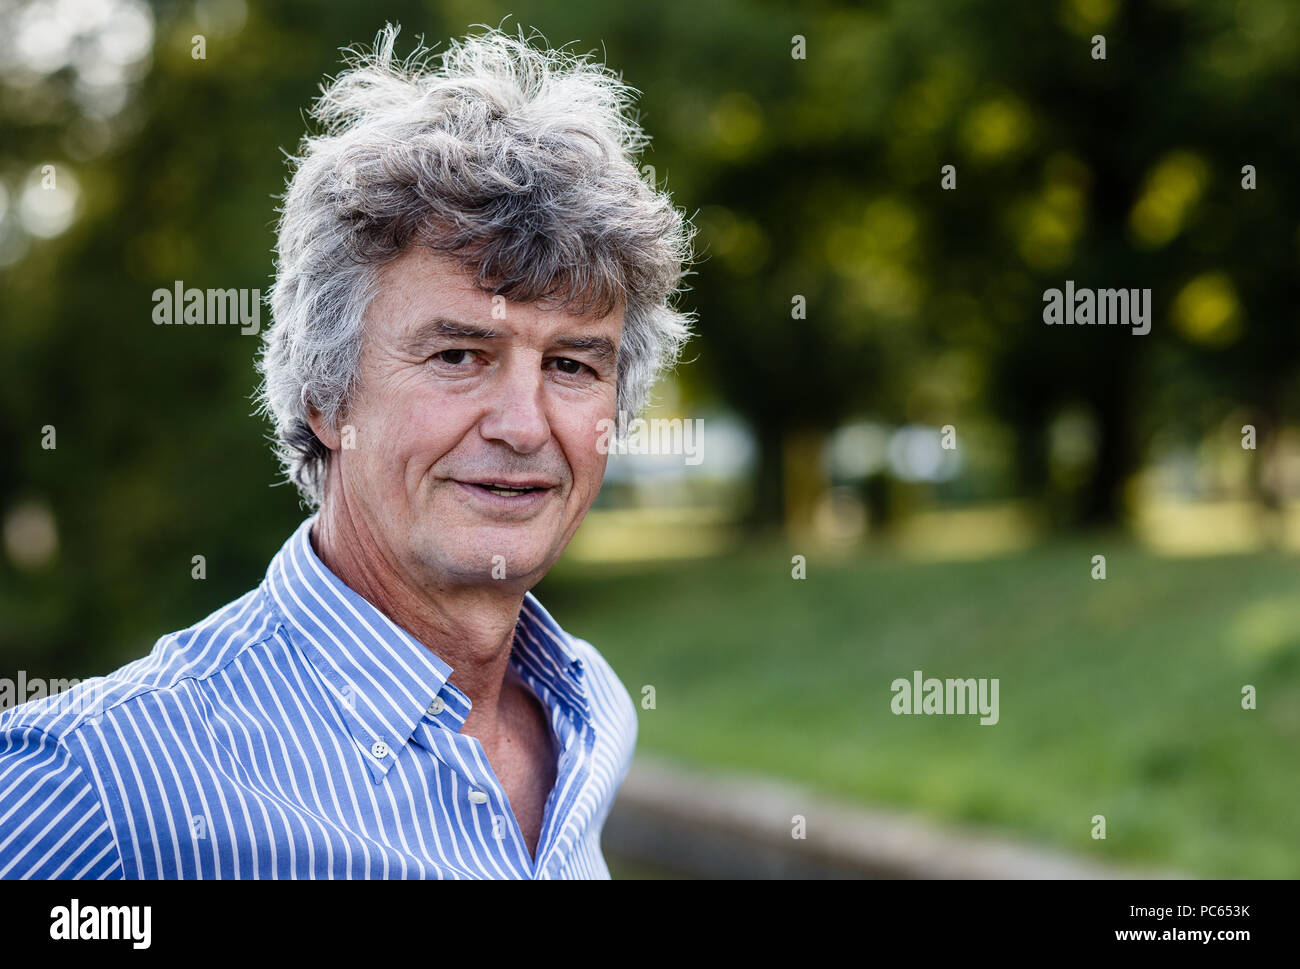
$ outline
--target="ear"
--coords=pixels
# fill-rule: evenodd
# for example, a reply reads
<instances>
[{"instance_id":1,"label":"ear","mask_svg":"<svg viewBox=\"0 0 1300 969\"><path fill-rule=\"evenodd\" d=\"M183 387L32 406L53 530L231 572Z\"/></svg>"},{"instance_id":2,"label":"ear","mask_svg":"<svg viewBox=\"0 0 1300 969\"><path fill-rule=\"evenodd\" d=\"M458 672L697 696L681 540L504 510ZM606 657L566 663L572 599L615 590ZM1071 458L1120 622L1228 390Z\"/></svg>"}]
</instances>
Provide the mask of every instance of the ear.
<instances>
[{"instance_id":1,"label":"ear","mask_svg":"<svg viewBox=\"0 0 1300 969\"><path fill-rule=\"evenodd\" d=\"M321 414L314 408L310 408L308 415L308 422L313 432L325 447L331 451L337 451L340 446L340 438L336 429L331 425L325 422Z\"/></svg>"}]
</instances>

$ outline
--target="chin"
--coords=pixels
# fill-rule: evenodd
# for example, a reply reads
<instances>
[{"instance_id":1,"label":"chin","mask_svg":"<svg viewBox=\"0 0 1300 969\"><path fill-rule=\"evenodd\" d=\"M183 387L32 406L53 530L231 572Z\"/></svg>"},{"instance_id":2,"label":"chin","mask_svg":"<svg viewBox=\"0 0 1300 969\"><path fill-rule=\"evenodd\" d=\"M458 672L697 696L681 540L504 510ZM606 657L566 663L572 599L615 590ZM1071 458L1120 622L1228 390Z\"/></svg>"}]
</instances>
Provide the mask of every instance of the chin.
<instances>
[{"instance_id":1,"label":"chin","mask_svg":"<svg viewBox=\"0 0 1300 969\"><path fill-rule=\"evenodd\" d=\"M460 546L464 551L436 554L431 558L436 571L451 578L454 582L466 584L485 584L495 581L516 581L522 578L539 579L555 563L547 554L530 543L524 546L506 541L494 542L491 536L483 535L467 546Z\"/></svg>"}]
</instances>

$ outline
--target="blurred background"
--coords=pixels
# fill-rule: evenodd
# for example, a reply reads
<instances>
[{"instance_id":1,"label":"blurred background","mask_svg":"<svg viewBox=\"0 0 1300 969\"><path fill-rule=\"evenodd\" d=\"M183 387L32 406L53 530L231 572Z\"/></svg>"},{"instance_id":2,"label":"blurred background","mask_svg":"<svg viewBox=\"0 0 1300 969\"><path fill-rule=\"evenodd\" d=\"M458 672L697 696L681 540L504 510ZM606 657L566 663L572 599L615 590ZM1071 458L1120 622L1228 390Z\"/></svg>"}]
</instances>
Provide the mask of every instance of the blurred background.
<instances>
[{"instance_id":1,"label":"blurred background","mask_svg":"<svg viewBox=\"0 0 1300 969\"><path fill-rule=\"evenodd\" d=\"M678 455L614 455L598 505L538 595L564 626L602 650L638 702L654 686L654 708L639 704L640 749L693 765L755 770L865 805L913 809L940 822L984 824L1094 860L1230 877L1300 877L1300 823L1294 808L1300 729L1300 204L1300 8L1288 0L912 0L894 3L663 2L293 2L97 0L0 1L0 676L86 677L108 672L254 586L305 510L278 475L252 401L259 338L230 327L154 326L152 291L173 286L269 290L277 195L321 78L340 69L339 47L370 43L386 19L403 25L398 51L472 32L473 24L537 27L552 45L597 54L642 93L639 118L653 139L646 173L698 224L701 255L683 304L699 312L698 336L647 416L703 422L698 463ZM1001 721L891 715L890 682L919 668L927 676L1000 678ZM1044 326L1042 293L1069 280L1081 287L1151 289L1152 329ZM1093 814L1107 816L1107 840L1091 837ZM1241 708L1245 685L1257 688L1257 709Z\"/></svg>"}]
</instances>

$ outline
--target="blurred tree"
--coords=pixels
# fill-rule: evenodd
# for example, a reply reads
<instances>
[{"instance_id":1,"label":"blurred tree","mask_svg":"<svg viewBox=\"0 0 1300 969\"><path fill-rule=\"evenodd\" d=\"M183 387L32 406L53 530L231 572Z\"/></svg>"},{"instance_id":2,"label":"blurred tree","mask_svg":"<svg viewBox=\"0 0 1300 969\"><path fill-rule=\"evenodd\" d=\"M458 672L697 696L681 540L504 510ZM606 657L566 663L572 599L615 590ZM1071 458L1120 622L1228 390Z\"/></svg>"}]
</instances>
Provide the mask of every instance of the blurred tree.
<instances>
[{"instance_id":1,"label":"blurred tree","mask_svg":"<svg viewBox=\"0 0 1300 969\"><path fill-rule=\"evenodd\" d=\"M1229 416L1255 419L1265 460L1281 424L1300 414L1296 200L1300 134L1290 122L1300 85L1300 12L1287 0L1060 0L910 0L906 3L813 3L794 9L759 1L661 4L396 2L377 12L365 5L114 0L69 29L46 0L0 11L0 284L1 506L9 551L0 561L0 651L20 664L37 655L66 669L109 668L248 588L302 512L291 489L278 486L262 423L251 416L257 341L231 328L154 327L151 292L174 285L266 290L271 274L274 202L321 77L338 69L340 46L368 43L385 19L403 23L402 43L464 35L476 23L537 26L551 43L598 54L641 91L641 120L655 140L644 161L700 226L701 257L685 301L700 313L700 337L681 372L692 400L736 407L757 431L761 455L753 517L767 523L810 512L820 438L851 414L959 430L994 417L1013 430L1021 494L1043 497L1065 525L1120 519L1125 487L1154 433L1219 434ZM1041 295L1071 278L1080 286L1152 289L1153 332L1043 326ZM1069 476L1058 472L1064 418L1087 451ZM38 547L56 529L57 553L14 557L13 545ZM206 556L207 579L191 579L191 558ZM1242 165L1256 166L1257 188L1242 189ZM57 429L57 449L41 447L44 427ZM1094 35L1106 37L1106 59L1094 59ZM40 185L51 164L58 188Z\"/></svg>"},{"instance_id":2,"label":"blurred tree","mask_svg":"<svg viewBox=\"0 0 1300 969\"><path fill-rule=\"evenodd\" d=\"M303 130L303 114L324 75L338 70L340 47L369 41L381 24L369 10L286 2L245 11L242 3L159 4L153 9L126 2L101 24L40 23L14 26L15 43L27 28L47 31L29 40L30 52L11 44L4 64L3 169L14 174L52 162L62 192L78 184L80 216L62 236L31 240L27 254L4 270L0 344L6 364L0 444L13 459L0 464L0 510L36 499L51 510L59 541L57 559L41 567L20 568L8 556L0 566L0 653L21 663L39 655L42 668L107 669L144 652L161 633L190 623L257 584L268 560L303 514L291 487L268 488L278 476L261 421L251 416L259 338L234 327L155 326L152 293L182 280L187 287L267 290L274 239L274 199L285 183L284 151L293 151ZM138 28L151 35L143 80L119 92L127 101L119 111L89 95L83 54ZM443 33L418 4L398 2L384 14ZM40 72L42 46L65 50L66 60ZM41 428L55 427L58 447L43 450ZM206 579L193 579L193 555L205 556ZM196 34L205 38L204 58L194 58Z\"/></svg>"}]
</instances>

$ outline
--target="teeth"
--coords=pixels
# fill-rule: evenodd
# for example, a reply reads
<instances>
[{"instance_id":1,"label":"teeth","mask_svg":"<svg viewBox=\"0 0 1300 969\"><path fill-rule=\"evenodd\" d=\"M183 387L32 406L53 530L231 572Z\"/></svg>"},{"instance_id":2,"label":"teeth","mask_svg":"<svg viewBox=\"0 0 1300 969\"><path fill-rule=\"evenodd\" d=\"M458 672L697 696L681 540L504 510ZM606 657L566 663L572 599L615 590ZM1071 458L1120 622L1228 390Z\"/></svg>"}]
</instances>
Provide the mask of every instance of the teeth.
<instances>
[{"instance_id":1,"label":"teeth","mask_svg":"<svg viewBox=\"0 0 1300 969\"><path fill-rule=\"evenodd\" d=\"M506 496L516 496L535 489L528 488L518 489L495 485L484 485L485 488L495 494Z\"/></svg>"}]
</instances>

